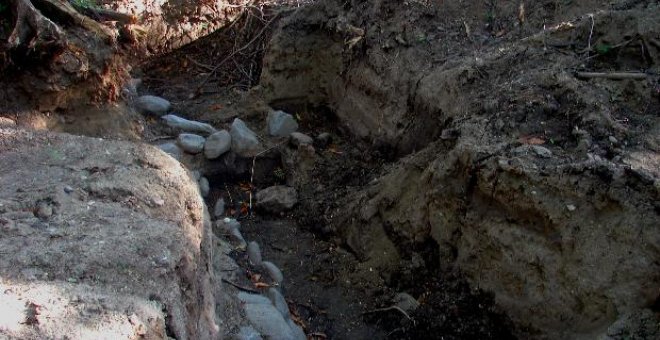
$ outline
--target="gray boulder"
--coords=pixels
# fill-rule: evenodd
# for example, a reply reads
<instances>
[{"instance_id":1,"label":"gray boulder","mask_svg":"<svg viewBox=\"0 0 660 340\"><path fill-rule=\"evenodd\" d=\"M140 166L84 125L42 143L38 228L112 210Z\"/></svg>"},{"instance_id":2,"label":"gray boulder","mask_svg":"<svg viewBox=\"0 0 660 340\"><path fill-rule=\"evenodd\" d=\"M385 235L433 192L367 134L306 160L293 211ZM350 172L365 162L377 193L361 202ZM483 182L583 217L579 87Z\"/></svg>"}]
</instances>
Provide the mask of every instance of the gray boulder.
<instances>
[{"instance_id":1,"label":"gray boulder","mask_svg":"<svg viewBox=\"0 0 660 340\"><path fill-rule=\"evenodd\" d=\"M183 133L178 136L177 140L177 144L186 152L193 154L200 153L203 149L205 141L204 137L198 135L187 133Z\"/></svg>"},{"instance_id":2,"label":"gray boulder","mask_svg":"<svg viewBox=\"0 0 660 340\"><path fill-rule=\"evenodd\" d=\"M283 282L284 276L283 278L283 274L281 271L276 265L271 262L267 261L263 261L262 264L263 269L266 271L273 281L277 283L277 284L281 284Z\"/></svg>"},{"instance_id":3,"label":"gray boulder","mask_svg":"<svg viewBox=\"0 0 660 340\"><path fill-rule=\"evenodd\" d=\"M290 134L290 142L295 146L312 145L314 141L312 137L309 136L299 132L294 132Z\"/></svg>"},{"instance_id":4,"label":"gray boulder","mask_svg":"<svg viewBox=\"0 0 660 340\"><path fill-rule=\"evenodd\" d=\"M261 265L262 263L262 258L261 251L260 247L258 243L254 241L251 241L248 245L247 247L247 251L248 257L251 263L255 265Z\"/></svg>"},{"instance_id":5,"label":"gray boulder","mask_svg":"<svg viewBox=\"0 0 660 340\"><path fill-rule=\"evenodd\" d=\"M188 120L172 114L168 114L161 117L166 123L169 127L180 130L185 132L198 133L205 135L210 135L218 131L214 127L208 124L195 121Z\"/></svg>"},{"instance_id":6,"label":"gray boulder","mask_svg":"<svg viewBox=\"0 0 660 340\"><path fill-rule=\"evenodd\" d=\"M263 339L259 333L251 326L241 326L238 333L233 335L231 339L236 340L263 340Z\"/></svg>"},{"instance_id":7,"label":"gray boulder","mask_svg":"<svg viewBox=\"0 0 660 340\"><path fill-rule=\"evenodd\" d=\"M291 319L287 319L289 320L287 321L289 325L292 330L294 336L293 340L307 340L307 337L302 328L298 325Z\"/></svg>"},{"instance_id":8,"label":"gray boulder","mask_svg":"<svg viewBox=\"0 0 660 340\"><path fill-rule=\"evenodd\" d=\"M134 104L137 110L144 114L150 114L158 116L162 116L166 114L170 111L171 107L171 103L167 100L163 98L155 96L150 95L146 95L140 97L135 100Z\"/></svg>"},{"instance_id":9,"label":"gray boulder","mask_svg":"<svg viewBox=\"0 0 660 340\"><path fill-rule=\"evenodd\" d=\"M204 154L207 159L214 159L229 151L231 147L231 136L229 132L224 129L209 136L206 140L204 147Z\"/></svg>"},{"instance_id":10,"label":"gray boulder","mask_svg":"<svg viewBox=\"0 0 660 340\"><path fill-rule=\"evenodd\" d=\"M268 212L277 213L291 209L298 201L296 189L286 186L273 186L259 191L255 196L257 203L257 207Z\"/></svg>"},{"instance_id":11,"label":"gray boulder","mask_svg":"<svg viewBox=\"0 0 660 340\"><path fill-rule=\"evenodd\" d=\"M279 291L278 289L270 287L266 294L272 303L275 307L282 315L286 319L290 319L290 311L287 303L283 295Z\"/></svg>"},{"instance_id":12,"label":"gray boulder","mask_svg":"<svg viewBox=\"0 0 660 340\"><path fill-rule=\"evenodd\" d=\"M290 340L296 338L292 330L288 323L277 309L272 304L252 303L246 303L244 306L246 317L256 330L260 332L265 338L273 340Z\"/></svg>"},{"instance_id":13,"label":"gray boulder","mask_svg":"<svg viewBox=\"0 0 660 340\"><path fill-rule=\"evenodd\" d=\"M292 115L282 111L270 111L267 118L268 131L271 136L280 137L287 137L298 129L298 124Z\"/></svg>"},{"instance_id":14,"label":"gray boulder","mask_svg":"<svg viewBox=\"0 0 660 340\"><path fill-rule=\"evenodd\" d=\"M213 214L215 218L220 218L224 215L225 209L225 202L223 198L219 198L216 202L214 206Z\"/></svg>"},{"instance_id":15,"label":"gray boulder","mask_svg":"<svg viewBox=\"0 0 660 340\"><path fill-rule=\"evenodd\" d=\"M207 197L210 191L210 185L207 178L205 177L201 177L198 182L200 191L202 197Z\"/></svg>"},{"instance_id":16,"label":"gray boulder","mask_svg":"<svg viewBox=\"0 0 660 340\"><path fill-rule=\"evenodd\" d=\"M247 127L247 126L243 121L238 118L236 118L233 122L230 129L231 141L231 149L237 154L244 157L250 157L254 156L261 151L262 147L255 133Z\"/></svg>"}]
</instances>

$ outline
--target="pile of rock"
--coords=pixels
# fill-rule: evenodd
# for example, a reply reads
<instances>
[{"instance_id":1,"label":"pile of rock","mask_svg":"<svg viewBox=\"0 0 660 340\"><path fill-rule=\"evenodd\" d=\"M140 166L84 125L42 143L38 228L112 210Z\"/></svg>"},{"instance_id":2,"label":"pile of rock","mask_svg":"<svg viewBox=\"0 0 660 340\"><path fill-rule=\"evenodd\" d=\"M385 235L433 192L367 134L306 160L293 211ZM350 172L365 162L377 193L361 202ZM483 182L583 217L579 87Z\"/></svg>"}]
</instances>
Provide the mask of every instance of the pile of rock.
<instances>
[{"instance_id":1,"label":"pile of rock","mask_svg":"<svg viewBox=\"0 0 660 340\"><path fill-rule=\"evenodd\" d=\"M243 307L250 325L241 327L240 331L233 338L238 339L259 339L263 338L270 339L288 339L303 340L307 338L301 327L293 322L287 303L280 290L284 279L283 273L274 263L263 260L260 246L256 241L246 242L240 230L241 226L240 222L231 218L224 218L214 221L213 228L215 234L228 240L235 251L246 251L250 263L268 276L271 287L262 294L239 292L237 296Z\"/></svg>"}]
</instances>

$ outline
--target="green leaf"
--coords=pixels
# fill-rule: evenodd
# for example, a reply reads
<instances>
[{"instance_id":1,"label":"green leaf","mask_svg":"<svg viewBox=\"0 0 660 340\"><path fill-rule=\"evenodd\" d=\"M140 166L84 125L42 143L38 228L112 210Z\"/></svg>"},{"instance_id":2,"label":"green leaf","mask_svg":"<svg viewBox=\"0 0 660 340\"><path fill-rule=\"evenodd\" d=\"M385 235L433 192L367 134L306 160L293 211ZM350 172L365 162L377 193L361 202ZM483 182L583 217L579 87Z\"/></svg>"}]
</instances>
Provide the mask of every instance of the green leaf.
<instances>
[{"instance_id":1,"label":"green leaf","mask_svg":"<svg viewBox=\"0 0 660 340\"><path fill-rule=\"evenodd\" d=\"M594 46L596 53L603 55L609 53L612 49L612 45L606 44L598 44Z\"/></svg>"}]
</instances>

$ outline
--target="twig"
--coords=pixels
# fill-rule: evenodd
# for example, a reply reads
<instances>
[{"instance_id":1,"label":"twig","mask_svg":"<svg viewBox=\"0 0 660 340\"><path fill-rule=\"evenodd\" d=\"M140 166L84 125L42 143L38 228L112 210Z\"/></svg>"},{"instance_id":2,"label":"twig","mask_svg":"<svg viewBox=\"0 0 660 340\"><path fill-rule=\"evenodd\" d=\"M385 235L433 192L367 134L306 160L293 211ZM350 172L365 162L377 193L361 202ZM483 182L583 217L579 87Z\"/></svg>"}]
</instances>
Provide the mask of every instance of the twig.
<instances>
[{"instance_id":1,"label":"twig","mask_svg":"<svg viewBox=\"0 0 660 340\"><path fill-rule=\"evenodd\" d=\"M195 60L191 57L187 55L184 57L196 65L207 70L212 71L213 71L213 67L212 67L209 65L203 64Z\"/></svg>"},{"instance_id":2,"label":"twig","mask_svg":"<svg viewBox=\"0 0 660 340\"><path fill-rule=\"evenodd\" d=\"M169 136L166 135L162 136L157 136L152 138L147 141L150 143L152 143L157 141L169 139L173 139L176 137L172 136Z\"/></svg>"},{"instance_id":3,"label":"twig","mask_svg":"<svg viewBox=\"0 0 660 340\"><path fill-rule=\"evenodd\" d=\"M601 78L618 80L627 79L647 79L647 74L639 72L613 72L609 73L601 72L576 72L576 77L581 78L589 79L596 78Z\"/></svg>"},{"instance_id":4,"label":"twig","mask_svg":"<svg viewBox=\"0 0 660 340\"><path fill-rule=\"evenodd\" d=\"M202 88L210 79L213 74L223 65L230 59L247 48L259 38L263 34L273 21L279 17L280 13L276 13L274 17L270 19L254 37L246 44L237 50L236 50L231 53L216 65L213 68L210 72L198 87L198 90Z\"/></svg>"},{"instance_id":5,"label":"twig","mask_svg":"<svg viewBox=\"0 0 660 340\"><path fill-rule=\"evenodd\" d=\"M260 292L256 290L250 288L244 287L235 283L224 278L221 279L221 280L231 285L240 290L252 293L259 294L260 294Z\"/></svg>"},{"instance_id":6,"label":"twig","mask_svg":"<svg viewBox=\"0 0 660 340\"><path fill-rule=\"evenodd\" d=\"M416 323L414 319L409 316L409 314L399 307L397 306L389 306L391 307L380 308L368 311L362 313L362 315L388 311L393 310L399 311L401 313L414 324Z\"/></svg>"},{"instance_id":7,"label":"twig","mask_svg":"<svg viewBox=\"0 0 660 340\"><path fill-rule=\"evenodd\" d=\"M589 16L591 20L591 27L589 36L588 41L588 49L591 50L591 44L593 35L593 31L595 23L594 19L593 14L590 14Z\"/></svg>"}]
</instances>

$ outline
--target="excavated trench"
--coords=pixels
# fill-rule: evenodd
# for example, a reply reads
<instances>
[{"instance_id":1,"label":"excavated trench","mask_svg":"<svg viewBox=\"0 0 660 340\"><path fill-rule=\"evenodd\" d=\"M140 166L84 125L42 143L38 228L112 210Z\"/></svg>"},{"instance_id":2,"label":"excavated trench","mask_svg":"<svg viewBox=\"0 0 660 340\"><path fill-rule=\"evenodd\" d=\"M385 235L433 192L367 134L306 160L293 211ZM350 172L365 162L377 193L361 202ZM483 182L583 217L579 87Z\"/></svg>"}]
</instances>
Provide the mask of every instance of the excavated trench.
<instances>
[{"instance_id":1,"label":"excavated trench","mask_svg":"<svg viewBox=\"0 0 660 340\"><path fill-rule=\"evenodd\" d=\"M244 89L213 94L187 93L154 85L152 91L179 99L181 114L225 127L238 116L259 133L269 151L253 159L231 159L207 169L212 189L207 202L211 208L219 196L229 203L228 213L240 219L245 239L258 241L265 257L280 266L285 276L282 287L292 314L311 338L357 339L366 338L418 339L423 338L621 338L627 336L658 337L660 185L658 78L659 47L653 42L660 32L657 4L646 0L613 5L592 1L560 8L551 0L529 5L526 18L517 4L445 4L377 2L353 4L323 1L286 14L277 24L263 56L263 67ZM300 126L299 131L315 138L313 146L302 147L265 137L265 116L275 108L294 114ZM251 208L249 195L274 184L296 188L299 202L292 210L274 215ZM247 268L242 278L249 281L258 271L240 250L231 255ZM611 79L606 76L610 70L636 71L633 78ZM217 169L231 164L232 175ZM485 13L485 19L468 13ZM185 51L204 50L198 46Z\"/></svg>"}]
</instances>

